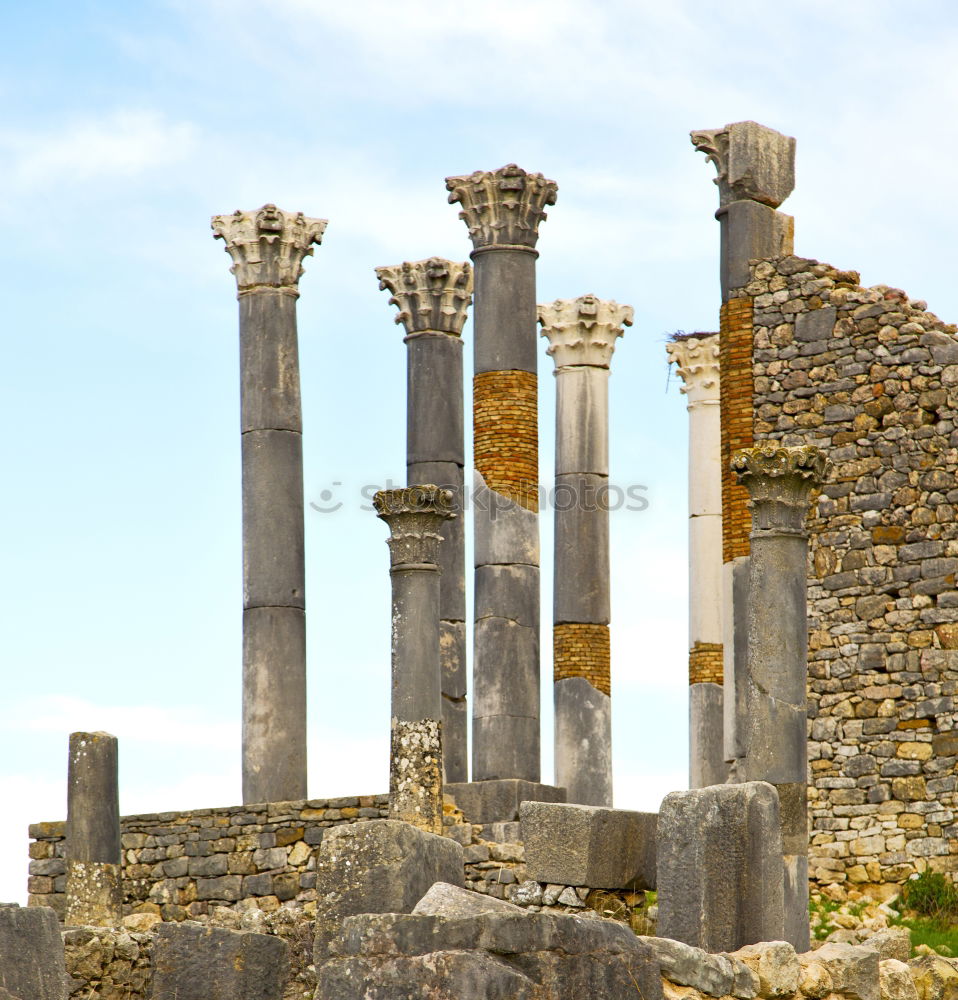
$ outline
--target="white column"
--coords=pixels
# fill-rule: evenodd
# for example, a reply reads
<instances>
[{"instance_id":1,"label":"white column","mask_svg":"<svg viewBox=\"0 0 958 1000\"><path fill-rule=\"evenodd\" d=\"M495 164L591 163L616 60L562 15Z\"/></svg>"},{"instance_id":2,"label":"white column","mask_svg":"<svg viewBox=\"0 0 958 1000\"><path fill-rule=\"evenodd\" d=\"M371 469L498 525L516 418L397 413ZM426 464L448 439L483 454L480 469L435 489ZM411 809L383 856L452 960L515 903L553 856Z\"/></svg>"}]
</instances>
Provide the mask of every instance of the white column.
<instances>
[{"instance_id":1,"label":"white column","mask_svg":"<svg viewBox=\"0 0 958 1000\"><path fill-rule=\"evenodd\" d=\"M687 396L689 417L688 478L689 514L689 672L690 694L690 787L697 788L726 781L723 742L723 688L722 549L719 334L705 333L686 336L667 344L667 352L684 383L680 390Z\"/></svg>"}]
</instances>

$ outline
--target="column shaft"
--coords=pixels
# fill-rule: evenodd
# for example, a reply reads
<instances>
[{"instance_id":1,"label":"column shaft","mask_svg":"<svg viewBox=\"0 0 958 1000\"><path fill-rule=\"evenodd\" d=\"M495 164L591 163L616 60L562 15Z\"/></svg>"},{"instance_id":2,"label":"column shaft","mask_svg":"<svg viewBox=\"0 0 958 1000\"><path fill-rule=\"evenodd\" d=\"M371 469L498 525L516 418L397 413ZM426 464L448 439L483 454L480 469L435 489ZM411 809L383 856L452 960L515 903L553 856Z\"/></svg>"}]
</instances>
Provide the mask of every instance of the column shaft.
<instances>
[{"instance_id":1,"label":"column shaft","mask_svg":"<svg viewBox=\"0 0 958 1000\"><path fill-rule=\"evenodd\" d=\"M250 803L298 799L306 797L306 671L304 526L302 427L296 312L301 261L321 239L326 223L266 206L255 212L213 217L214 236L225 240L238 284L240 343L243 527L243 802Z\"/></svg>"},{"instance_id":2,"label":"column shaft","mask_svg":"<svg viewBox=\"0 0 958 1000\"><path fill-rule=\"evenodd\" d=\"M464 424L462 343L460 336L471 298L472 274L469 264L434 258L376 269L381 288L392 292L390 303L400 307L396 322L402 322L407 332L407 484L432 483L451 492L454 517L444 521L441 528L443 542L439 550L440 580L439 663L442 700L444 781L465 782L468 778L466 692L465 583L465 549L463 509Z\"/></svg>"},{"instance_id":3,"label":"column shaft","mask_svg":"<svg viewBox=\"0 0 958 1000\"><path fill-rule=\"evenodd\" d=\"M121 848L118 794L118 746L116 737L103 732L75 732L69 738L68 788L66 842L67 874L65 922L69 925L109 925L119 923L122 915Z\"/></svg>"},{"instance_id":4,"label":"column shaft","mask_svg":"<svg viewBox=\"0 0 958 1000\"><path fill-rule=\"evenodd\" d=\"M722 608L722 536L719 338L715 333L696 333L674 339L666 348L671 362L676 364L688 402L689 426L688 451L689 556L689 788L699 788L724 782L727 775L724 751L723 691L724 663Z\"/></svg>"},{"instance_id":5,"label":"column shaft","mask_svg":"<svg viewBox=\"0 0 958 1000\"><path fill-rule=\"evenodd\" d=\"M828 469L824 455L813 447L783 448L774 441L734 454L732 466L749 491L752 521L748 616L748 724L745 759L747 780L767 781L775 786L779 795L785 872L785 936L800 952L809 948L808 898L807 763L807 652L806 579L807 535L804 527L811 491L821 483Z\"/></svg>"},{"instance_id":6,"label":"column shaft","mask_svg":"<svg viewBox=\"0 0 958 1000\"><path fill-rule=\"evenodd\" d=\"M616 340L632 322L633 308L587 296L539 306L539 317L556 369L556 420L555 533L553 637L556 784L567 789L568 801L593 806L613 805L611 712L609 519L608 500L608 389L609 367Z\"/></svg>"},{"instance_id":7,"label":"column shaft","mask_svg":"<svg viewBox=\"0 0 958 1000\"><path fill-rule=\"evenodd\" d=\"M378 516L390 526L392 602L391 650L392 684L390 779L390 818L412 824L431 833L441 834L443 813L442 782L442 713L439 662L440 569L438 563L442 522L452 516L452 493L430 485L378 492L373 500Z\"/></svg>"}]
</instances>

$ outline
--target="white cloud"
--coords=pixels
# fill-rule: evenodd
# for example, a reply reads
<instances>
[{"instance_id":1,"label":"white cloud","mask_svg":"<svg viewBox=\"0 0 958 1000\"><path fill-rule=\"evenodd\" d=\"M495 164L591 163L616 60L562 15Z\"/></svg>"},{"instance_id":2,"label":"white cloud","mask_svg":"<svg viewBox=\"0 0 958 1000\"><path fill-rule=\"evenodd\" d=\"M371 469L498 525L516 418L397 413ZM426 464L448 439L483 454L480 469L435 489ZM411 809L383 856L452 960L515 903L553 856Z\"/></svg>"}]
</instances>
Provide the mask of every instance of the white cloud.
<instances>
[{"instance_id":1,"label":"white cloud","mask_svg":"<svg viewBox=\"0 0 958 1000\"><path fill-rule=\"evenodd\" d=\"M69 184L94 180L115 180L165 168L186 158L192 150L196 139L196 128L187 122L169 120L165 115L149 110L118 110L99 116L72 120L56 129L39 132L7 130L0 133L0 165L0 177L4 184L32 190L54 184Z\"/></svg>"}]
</instances>

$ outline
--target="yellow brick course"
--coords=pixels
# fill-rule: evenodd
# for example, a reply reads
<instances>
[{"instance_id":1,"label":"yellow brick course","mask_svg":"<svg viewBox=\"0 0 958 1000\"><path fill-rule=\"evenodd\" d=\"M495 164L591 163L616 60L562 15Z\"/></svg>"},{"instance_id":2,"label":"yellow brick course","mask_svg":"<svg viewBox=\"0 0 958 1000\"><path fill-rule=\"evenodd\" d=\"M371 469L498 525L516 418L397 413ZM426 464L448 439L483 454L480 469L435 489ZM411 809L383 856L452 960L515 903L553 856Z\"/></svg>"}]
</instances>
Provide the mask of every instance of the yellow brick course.
<instances>
[{"instance_id":1,"label":"yellow brick course","mask_svg":"<svg viewBox=\"0 0 958 1000\"><path fill-rule=\"evenodd\" d=\"M752 351L753 341L753 306L751 297L731 299L720 308L720 380L723 558L725 563L749 554L750 511L747 506L748 491L737 483L730 467L731 454L738 449L750 447L754 444L753 415L753 397L754 389Z\"/></svg>"},{"instance_id":2,"label":"yellow brick course","mask_svg":"<svg viewBox=\"0 0 958 1000\"><path fill-rule=\"evenodd\" d=\"M597 689L607 695L611 695L610 670L610 634L608 625L572 623L555 625L553 634L554 642L554 681L572 677L584 677Z\"/></svg>"},{"instance_id":3,"label":"yellow brick course","mask_svg":"<svg viewBox=\"0 0 958 1000\"><path fill-rule=\"evenodd\" d=\"M474 463L488 487L509 498L529 510L538 511L538 462L537 379L534 373L515 370L479 373L474 376L473 395L474 427Z\"/></svg>"},{"instance_id":4,"label":"yellow brick course","mask_svg":"<svg viewBox=\"0 0 958 1000\"><path fill-rule=\"evenodd\" d=\"M699 683L711 683L722 684L724 676L723 657L723 645L718 643L695 642L689 652L689 685Z\"/></svg>"}]
</instances>

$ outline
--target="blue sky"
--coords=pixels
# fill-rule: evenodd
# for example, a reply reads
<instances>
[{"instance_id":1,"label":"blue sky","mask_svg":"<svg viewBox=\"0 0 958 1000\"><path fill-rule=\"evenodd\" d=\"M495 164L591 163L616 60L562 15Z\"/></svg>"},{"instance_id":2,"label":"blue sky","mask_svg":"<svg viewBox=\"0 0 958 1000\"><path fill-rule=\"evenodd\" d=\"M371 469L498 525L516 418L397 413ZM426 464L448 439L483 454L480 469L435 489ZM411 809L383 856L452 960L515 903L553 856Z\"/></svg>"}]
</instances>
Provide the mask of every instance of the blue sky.
<instances>
[{"instance_id":1,"label":"blue sky","mask_svg":"<svg viewBox=\"0 0 958 1000\"><path fill-rule=\"evenodd\" d=\"M559 197L540 233L539 301L589 292L635 306L635 317L612 361L612 480L647 486L648 510L613 515L613 680L617 803L647 809L684 781L686 762L685 411L663 347L669 331L715 328L719 301L713 169L689 145L688 131L751 118L798 137L797 190L782 208L796 215L796 250L921 296L943 319L958 319L954 233L958 230L957 19L950 3L810 2L799 5L630 0L480 0L464 7L380 0L167 0L129 4L76 1L2 6L0 32L9 41L0 70L0 285L4 290L0 406L4 415L0 599L5 692L0 723L0 899L25 899L26 823L64 817L67 734L104 727L120 737L123 812L233 804L239 801L240 627L240 509L236 308L228 258L209 231L209 216L269 202L331 220L323 244L307 262L300 303L307 501L332 488L344 507L307 517L311 796L369 793L387 788L389 604L385 526L360 508L360 487L404 481L404 346L373 268L436 254L463 260L470 249L465 228L446 201L443 177L514 162L558 181ZM540 427L542 482L552 477L553 382L542 344ZM543 518L543 678L550 678L551 523ZM544 682L544 776L551 778L550 685Z\"/></svg>"}]
</instances>

